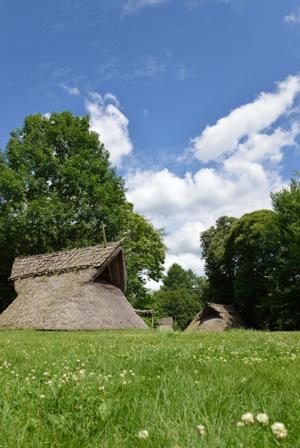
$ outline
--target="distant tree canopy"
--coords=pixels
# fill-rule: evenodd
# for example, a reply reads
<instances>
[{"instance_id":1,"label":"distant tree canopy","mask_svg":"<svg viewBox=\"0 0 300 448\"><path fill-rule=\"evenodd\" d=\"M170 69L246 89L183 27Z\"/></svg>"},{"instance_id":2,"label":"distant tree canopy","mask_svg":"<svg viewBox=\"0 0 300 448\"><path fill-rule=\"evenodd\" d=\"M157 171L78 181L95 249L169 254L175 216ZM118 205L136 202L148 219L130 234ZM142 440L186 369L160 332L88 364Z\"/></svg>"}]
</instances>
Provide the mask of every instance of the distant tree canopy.
<instances>
[{"instance_id":1,"label":"distant tree canopy","mask_svg":"<svg viewBox=\"0 0 300 448\"><path fill-rule=\"evenodd\" d=\"M184 270L179 264L173 264L169 269L167 273L163 279L163 283L160 289L153 294L152 305L155 310L160 317L164 317L169 316L174 318L178 328L181 329L185 329L195 315L199 312L203 305L205 295L206 281L205 277L199 277L190 270Z\"/></svg>"},{"instance_id":2,"label":"distant tree canopy","mask_svg":"<svg viewBox=\"0 0 300 448\"><path fill-rule=\"evenodd\" d=\"M239 219L223 217L218 220L215 227L209 229L201 234L201 241L205 263L205 271L208 277L208 299L221 303L233 303L248 324L257 328L282 329L300 329L300 182L294 178L287 188L271 195L273 204L273 210L261 210L246 214Z\"/></svg>"},{"instance_id":3,"label":"distant tree canopy","mask_svg":"<svg viewBox=\"0 0 300 448\"><path fill-rule=\"evenodd\" d=\"M88 117L77 117L68 112L50 114L49 118L39 114L26 117L23 128L14 130L4 152L0 154L0 311L13 296L8 281L12 263L15 256L35 254L102 243L101 223L106 224L107 240L117 240L124 237L124 244L127 255L129 276L128 293L133 302L137 296L142 297L146 296L145 279L159 280L162 275L165 250L161 233L142 217L133 212L133 207L126 199L123 180L110 165L108 152L99 140L98 135L90 130Z\"/></svg>"}]
</instances>

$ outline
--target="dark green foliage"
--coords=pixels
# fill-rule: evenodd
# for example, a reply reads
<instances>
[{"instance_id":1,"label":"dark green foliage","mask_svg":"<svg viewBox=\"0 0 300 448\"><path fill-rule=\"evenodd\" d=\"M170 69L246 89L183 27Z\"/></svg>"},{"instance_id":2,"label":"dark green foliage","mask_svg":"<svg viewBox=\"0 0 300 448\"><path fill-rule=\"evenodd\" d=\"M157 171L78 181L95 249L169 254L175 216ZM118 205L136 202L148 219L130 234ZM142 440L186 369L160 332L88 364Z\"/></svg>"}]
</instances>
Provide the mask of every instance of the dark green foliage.
<instances>
[{"instance_id":1,"label":"dark green foliage","mask_svg":"<svg viewBox=\"0 0 300 448\"><path fill-rule=\"evenodd\" d=\"M273 203L273 210L261 210L247 214L236 220L226 217L220 218L215 226L202 233L201 240L205 262L205 267L209 282L207 299L223 303L233 303L248 325L258 328L279 329L291 330L300 328L300 181L294 178L288 187L271 195Z\"/></svg>"},{"instance_id":2,"label":"dark green foliage","mask_svg":"<svg viewBox=\"0 0 300 448\"><path fill-rule=\"evenodd\" d=\"M127 230L124 235L124 245L127 256L127 268L129 273L127 294L132 304L137 308L147 308L149 304L150 296L149 292L145 286L147 277L157 282L161 279L163 272L163 266L165 255L165 247L162 241L162 231L158 231L153 227L151 223L141 216L132 212L128 217Z\"/></svg>"},{"instance_id":3,"label":"dark green foliage","mask_svg":"<svg viewBox=\"0 0 300 448\"><path fill-rule=\"evenodd\" d=\"M296 329L300 329L300 184L299 177L291 180L289 187L271 195L274 209L278 221L279 231L280 249L277 261L277 268L274 275L277 287L275 292L276 300L276 319L275 323L277 328Z\"/></svg>"},{"instance_id":4,"label":"dark green foliage","mask_svg":"<svg viewBox=\"0 0 300 448\"><path fill-rule=\"evenodd\" d=\"M125 246L128 252L129 276L129 291L135 295L139 293L145 294L143 272L156 280L160 277L164 258L164 249L161 236L144 218L133 213L132 206L126 199L123 180L110 165L109 155L103 144L99 141L98 135L90 130L88 117L76 117L68 112L50 114L50 118L40 115L26 117L23 128L13 131L5 152L0 159L0 282L7 288L7 279L15 256L48 252L68 248L87 246L102 242L101 222L106 225L107 237L109 241L125 237ZM141 246L148 246L145 250L137 249ZM4 306L3 302L0 297L0 308Z\"/></svg>"},{"instance_id":5,"label":"dark green foliage","mask_svg":"<svg viewBox=\"0 0 300 448\"><path fill-rule=\"evenodd\" d=\"M201 242L203 258L205 259L205 272L209 280L207 295L211 302L227 304L232 302L233 291L232 289L231 266L230 259L227 258L226 253L226 246L232 227L237 220L232 217L223 216L218 219L215 227L213 226L202 233L200 238Z\"/></svg>"},{"instance_id":6,"label":"dark green foliage","mask_svg":"<svg viewBox=\"0 0 300 448\"><path fill-rule=\"evenodd\" d=\"M276 216L274 212L270 210L262 210L246 214L236 221L232 228L226 244L226 259L231 260L231 273L233 293L233 303L249 325L259 327L269 327L272 319L272 309L274 301L274 273L279 247L279 231Z\"/></svg>"},{"instance_id":7,"label":"dark green foliage","mask_svg":"<svg viewBox=\"0 0 300 448\"><path fill-rule=\"evenodd\" d=\"M203 277L199 277L190 270L185 270L177 264L172 264L163 280L163 284L159 290L153 294L153 306L159 317L164 317L168 316L173 317L179 329L185 329L192 319L200 310L203 305L203 298L205 294L206 281Z\"/></svg>"}]
</instances>

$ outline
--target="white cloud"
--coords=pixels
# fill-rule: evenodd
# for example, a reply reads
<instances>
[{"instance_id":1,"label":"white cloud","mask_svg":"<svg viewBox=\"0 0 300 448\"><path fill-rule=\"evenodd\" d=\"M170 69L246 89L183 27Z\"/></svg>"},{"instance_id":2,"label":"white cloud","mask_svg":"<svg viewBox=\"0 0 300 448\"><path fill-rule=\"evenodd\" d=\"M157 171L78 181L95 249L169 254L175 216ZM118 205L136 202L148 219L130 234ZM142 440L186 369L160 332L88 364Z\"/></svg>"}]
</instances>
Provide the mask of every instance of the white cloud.
<instances>
[{"instance_id":1,"label":"white cloud","mask_svg":"<svg viewBox=\"0 0 300 448\"><path fill-rule=\"evenodd\" d=\"M80 95L80 91L78 87L71 87L65 84L62 84L61 87L69 94L73 96L77 96Z\"/></svg>"},{"instance_id":2,"label":"white cloud","mask_svg":"<svg viewBox=\"0 0 300 448\"><path fill-rule=\"evenodd\" d=\"M203 272L199 238L200 232L212 225L218 217L223 215L238 216L246 212L261 208L270 207L269 191L276 189L281 185L281 180L277 174L265 170L259 163L245 162L243 166L240 162L238 171L235 166L220 169L202 168L193 175L188 173L183 177L177 176L166 169L158 172L150 171L137 173L127 178L128 198L134 204L137 211L145 215L158 227L164 227L167 233L165 240L168 249L167 266L172 262L178 262L186 268L190 268L199 273Z\"/></svg>"},{"instance_id":3,"label":"white cloud","mask_svg":"<svg viewBox=\"0 0 300 448\"><path fill-rule=\"evenodd\" d=\"M168 250L166 268L176 262L199 273L203 272L199 239L200 232L214 224L218 217L225 215L238 217L247 212L271 206L269 192L277 190L285 183L280 174L280 165L285 149L296 145L296 138L300 133L296 97L300 87L299 76L288 78L279 84L275 93L263 93L254 101L238 108L204 131L199 138L202 151L201 155L204 160L203 153L208 146L213 153L213 157L206 151L207 159L222 157L215 167L203 167L193 174L188 172L183 176L179 176L166 169L158 171L151 170L135 172L127 177L128 199L134 204L137 211L145 215L158 227L164 227L167 234L165 240ZM276 123L281 119L281 125Z\"/></svg>"},{"instance_id":4,"label":"white cloud","mask_svg":"<svg viewBox=\"0 0 300 448\"><path fill-rule=\"evenodd\" d=\"M245 142L239 144L235 153L224 161L225 168L232 170L234 166L238 169L240 163L251 163L268 161L272 163L279 163L283 157L283 147L292 146L295 144L295 140L300 131L300 125L297 123L293 123L291 127L287 130L285 130L280 127L276 128L272 133L259 133L251 135Z\"/></svg>"},{"instance_id":5,"label":"white cloud","mask_svg":"<svg viewBox=\"0 0 300 448\"><path fill-rule=\"evenodd\" d=\"M119 166L123 157L129 154L132 150L132 144L128 130L129 120L121 110L120 105L117 99L113 94L109 93L103 96L95 92L92 92L86 102L86 108L90 117L91 128L99 134L100 140L104 143L107 150L109 151L111 160L114 165Z\"/></svg>"},{"instance_id":6,"label":"white cloud","mask_svg":"<svg viewBox=\"0 0 300 448\"><path fill-rule=\"evenodd\" d=\"M170 0L127 0L124 6L123 7L123 13L128 15L133 14L138 11L145 7L158 5L161 4L166 3Z\"/></svg>"},{"instance_id":7,"label":"white cloud","mask_svg":"<svg viewBox=\"0 0 300 448\"><path fill-rule=\"evenodd\" d=\"M299 24L300 22L300 6L296 11L289 14L284 17L284 21L289 24Z\"/></svg>"},{"instance_id":8,"label":"white cloud","mask_svg":"<svg viewBox=\"0 0 300 448\"><path fill-rule=\"evenodd\" d=\"M175 255L169 252L166 257L165 267L167 271L171 265L175 263L179 264L180 265L185 269L191 269L191 270L199 275L203 275L204 269L204 263L202 259L201 260L201 255L196 255L188 253L184 253L177 255Z\"/></svg>"},{"instance_id":9,"label":"white cloud","mask_svg":"<svg viewBox=\"0 0 300 448\"><path fill-rule=\"evenodd\" d=\"M123 14L130 15L135 13L143 8L162 4L170 2L170 3L175 0L126 0L126 1L122 8ZM188 8L188 9L193 10L204 5L206 0L181 0L182 4ZM234 6L238 6L240 9L247 0L213 0L218 3Z\"/></svg>"},{"instance_id":10,"label":"white cloud","mask_svg":"<svg viewBox=\"0 0 300 448\"><path fill-rule=\"evenodd\" d=\"M198 136L192 140L192 146L198 159L204 162L216 160L225 155L236 150L239 144L241 139L250 137L254 134L266 129L273 124L292 107L295 97L300 93L300 76L291 76L279 83L275 93L262 93L252 102L235 109L226 116L219 119L215 125L209 126Z\"/></svg>"}]
</instances>

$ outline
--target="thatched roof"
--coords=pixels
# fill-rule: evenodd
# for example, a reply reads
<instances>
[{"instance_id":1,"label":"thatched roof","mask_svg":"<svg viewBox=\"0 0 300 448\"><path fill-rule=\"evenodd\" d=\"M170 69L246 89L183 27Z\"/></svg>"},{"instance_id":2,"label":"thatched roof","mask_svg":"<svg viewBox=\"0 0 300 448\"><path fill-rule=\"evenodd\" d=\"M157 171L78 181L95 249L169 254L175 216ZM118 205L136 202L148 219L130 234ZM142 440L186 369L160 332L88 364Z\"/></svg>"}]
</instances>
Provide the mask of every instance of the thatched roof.
<instances>
[{"instance_id":1,"label":"thatched roof","mask_svg":"<svg viewBox=\"0 0 300 448\"><path fill-rule=\"evenodd\" d=\"M17 280L18 296L0 316L0 329L22 329L59 330L92 330L134 328L147 329L147 325L143 321L134 311L132 307L125 297L120 288L107 283L99 283L92 280L96 269L92 268L82 270L65 272L58 274L24 278Z\"/></svg>"},{"instance_id":2,"label":"thatched roof","mask_svg":"<svg viewBox=\"0 0 300 448\"><path fill-rule=\"evenodd\" d=\"M167 317L163 318L162 317L159 321L158 319L157 326L158 330L174 331L173 330L173 318L171 317Z\"/></svg>"},{"instance_id":3,"label":"thatched roof","mask_svg":"<svg viewBox=\"0 0 300 448\"><path fill-rule=\"evenodd\" d=\"M91 267L100 268L116 255L121 250L122 246L120 242L113 242L106 245L101 245L44 254L24 257L18 257L14 262L10 279L13 280L32 276L56 274Z\"/></svg>"},{"instance_id":4,"label":"thatched roof","mask_svg":"<svg viewBox=\"0 0 300 448\"><path fill-rule=\"evenodd\" d=\"M185 331L189 332L198 331L222 331L231 328L239 328L244 326L243 322L242 320L233 307L234 306L212 303L207 303L204 307L202 311L198 313L190 324Z\"/></svg>"},{"instance_id":5,"label":"thatched roof","mask_svg":"<svg viewBox=\"0 0 300 448\"><path fill-rule=\"evenodd\" d=\"M50 330L79 330L133 328L148 328L142 319L137 315L124 294L126 283L126 266L121 242L104 245L27 257L17 258L13 266L11 278L14 280L17 297L0 316L0 329L27 328Z\"/></svg>"},{"instance_id":6,"label":"thatched roof","mask_svg":"<svg viewBox=\"0 0 300 448\"><path fill-rule=\"evenodd\" d=\"M159 319L158 324L161 325L171 325L172 327L173 323L173 318L171 317L167 317Z\"/></svg>"}]
</instances>

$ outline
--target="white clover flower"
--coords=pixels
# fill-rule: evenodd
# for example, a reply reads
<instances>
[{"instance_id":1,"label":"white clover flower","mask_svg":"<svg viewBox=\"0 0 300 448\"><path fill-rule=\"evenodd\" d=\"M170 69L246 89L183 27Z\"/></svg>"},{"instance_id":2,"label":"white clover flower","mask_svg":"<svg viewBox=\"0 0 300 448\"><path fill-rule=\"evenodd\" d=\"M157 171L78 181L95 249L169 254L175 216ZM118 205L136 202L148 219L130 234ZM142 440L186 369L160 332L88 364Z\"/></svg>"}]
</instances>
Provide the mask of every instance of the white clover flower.
<instances>
[{"instance_id":1,"label":"white clover flower","mask_svg":"<svg viewBox=\"0 0 300 448\"><path fill-rule=\"evenodd\" d=\"M43 399L45 398L45 395L40 395L40 398Z\"/></svg>"},{"instance_id":2,"label":"white clover flower","mask_svg":"<svg viewBox=\"0 0 300 448\"><path fill-rule=\"evenodd\" d=\"M277 439L281 439L285 438L288 434L288 432L284 424L279 422L274 422L276 423L272 424L271 429L273 433Z\"/></svg>"},{"instance_id":3,"label":"white clover flower","mask_svg":"<svg viewBox=\"0 0 300 448\"><path fill-rule=\"evenodd\" d=\"M197 431L200 436L203 437L206 435L206 430L204 425L200 424L201 425L197 425L196 428Z\"/></svg>"},{"instance_id":4,"label":"white clover flower","mask_svg":"<svg viewBox=\"0 0 300 448\"><path fill-rule=\"evenodd\" d=\"M267 426L269 423L269 418L267 414L265 413L259 413L258 415L257 413L256 419L258 422L264 426Z\"/></svg>"},{"instance_id":5,"label":"white clover flower","mask_svg":"<svg viewBox=\"0 0 300 448\"><path fill-rule=\"evenodd\" d=\"M138 432L138 438L141 439L147 439L149 437L149 433L148 430L145 429Z\"/></svg>"},{"instance_id":6,"label":"white clover flower","mask_svg":"<svg viewBox=\"0 0 300 448\"><path fill-rule=\"evenodd\" d=\"M245 424L249 424L254 423L254 418L252 413L250 412L246 412L248 413L243 414L241 418L241 421L245 423Z\"/></svg>"},{"instance_id":7,"label":"white clover flower","mask_svg":"<svg viewBox=\"0 0 300 448\"><path fill-rule=\"evenodd\" d=\"M244 427L245 425L246 424L242 421L238 421L237 423L237 427Z\"/></svg>"}]
</instances>

